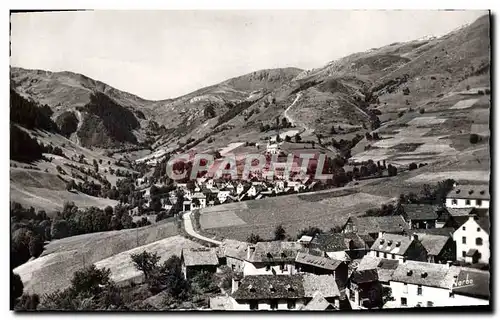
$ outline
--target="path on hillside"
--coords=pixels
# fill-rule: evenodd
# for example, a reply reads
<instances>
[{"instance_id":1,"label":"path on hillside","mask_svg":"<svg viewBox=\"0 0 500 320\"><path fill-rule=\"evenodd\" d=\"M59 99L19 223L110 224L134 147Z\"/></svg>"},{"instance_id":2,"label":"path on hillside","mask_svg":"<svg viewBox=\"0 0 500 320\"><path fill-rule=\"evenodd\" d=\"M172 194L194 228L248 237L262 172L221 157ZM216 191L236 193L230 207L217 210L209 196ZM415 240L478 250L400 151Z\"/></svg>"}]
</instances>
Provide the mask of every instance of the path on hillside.
<instances>
[{"instance_id":1,"label":"path on hillside","mask_svg":"<svg viewBox=\"0 0 500 320\"><path fill-rule=\"evenodd\" d=\"M294 101L287 108L284 112L283 115L287 120L289 122L293 125L291 126L296 126L297 124L303 128L303 130L299 133L301 134L308 135L312 134L314 130L307 127L306 125L294 120L288 113L292 107L296 104L298 100L302 97L302 93L297 93L297 95Z\"/></svg>"},{"instance_id":2,"label":"path on hillside","mask_svg":"<svg viewBox=\"0 0 500 320\"><path fill-rule=\"evenodd\" d=\"M216 245L219 246L223 243L222 242L202 236L194 230L191 219L191 211L187 211L187 212L183 214L184 226L185 231L190 235L196 238Z\"/></svg>"},{"instance_id":3,"label":"path on hillside","mask_svg":"<svg viewBox=\"0 0 500 320\"><path fill-rule=\"evenodd\" d=\"M78 132L80 129L83 123L83 119L82 115L80 111L75 109L76 117L77 115L78 121L77 128L74 134L75 134L76 139L76 143L79 147L81 145L80 142L80 140L78 136Z\"/></svg>"}]
</instances>

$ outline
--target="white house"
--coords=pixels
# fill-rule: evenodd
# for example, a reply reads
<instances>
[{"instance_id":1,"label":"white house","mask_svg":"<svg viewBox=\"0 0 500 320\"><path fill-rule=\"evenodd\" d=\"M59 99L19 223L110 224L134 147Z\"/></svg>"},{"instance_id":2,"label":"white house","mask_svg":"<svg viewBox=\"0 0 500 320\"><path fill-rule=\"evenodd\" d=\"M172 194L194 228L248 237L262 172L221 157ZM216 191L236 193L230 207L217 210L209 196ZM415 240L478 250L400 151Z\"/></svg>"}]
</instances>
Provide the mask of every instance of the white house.
<instances>
[{"instance_id":1,"label":"white house","mask_svg":"<svg viewBox=\"0 0 500 320\"><path fill-rule=\"evenodd\" d=\"M390 282L390 286L392 290L392 295L395 300L391 302L391 307L397 308L406 307L413 308L418 306L423 307L437 307L487 305L489 304L489 272L475 269L452 266L445 264L440 264L412 261L407 261L404 263L400 263L392 275Z\"/></svg>"},{"instance_id":2,"label":"white house","mask_svg":"<svg viewBox=\"0 0 500 320\"><path fill-rule=\"evenodd\" d=\"M239 195L244 191L244 187L242 183L240 182L239 182L236 187L236 194Z\"/></svg>"},{"instance_id":3,"label":"white house","mask_svg":"<svg viewBox=\"0 0 500 320\"><path fill-rule=\"evenodd\" d=\"M489 208L490 197L488 185L456 185L448 194L446 198L446 207L451 208Z\"/></svg>"},{"instance_id":4,"label":"white house","mask_svg":"<svg viewBox=\"0 0 500 320\"><path fill-rule=\"evenodd\" d=\"M278 143L272 143L268 142L266 149L266 152L270 154L278 154L280 149L279 146L281 145Z\"/></svg>"},{"instance_id":5,"label":"white house","mask_svg":"<svg viewBox=\"0 0 500 320\"><path fill-rule=\"evenodd\" d=\"M373 257L379 257L389 259L396 259L401 261L408 260L426 261L427 257L427 253L425 248L419 240L417 234L410 235L410 236L386 233L381 232L376 240L371 247L370 254Z\"/></svg>"},{"instance_id":6,"label":"white house","mask_svg":"<svg viewBox=\"0 0 500 320\"><path fill-rule=\"evenodd\" d=\"M248 197L253 198L257 195L257 188L253 185L247 190L246 194Z\"/></svg>"},{"instance_id":7,"label":"white house","mask_svg":"<svg viewBox=\"0 0 500 320\"><path fill-rule=\"evenodd\" d=\"M220 203L224 203L227 199L230 194L230 191L228 190L219 190L218 194L217 192L217 197Z\"/></svg>"},{"instance_id":8,"label":"white house","mask_svg":"<svg viewBox=\"0 0 500 320\"><path fill-rule=\"evenodd\" d=\"M199 192L197 192L192 195L192 209L198 209L205 208L206 206L206 197L203 193ZM195 200L196 200L200 203L197 205L195 205Z\"/></svg>"},{"instance_id":9,"label":"white house","mask_svg":"<svg viewBox=\"0 0 500 320\"><path fill-rule=\"evenodd\" d=\"M489 242L489 216L483 217L478 217L474 215L470 215L468 220L455 231L453 235L453 239L456 244L456 252L457 256L455 260L473 263L477 262L489 264L490 253Z\"/></svg>"}]
</instances>

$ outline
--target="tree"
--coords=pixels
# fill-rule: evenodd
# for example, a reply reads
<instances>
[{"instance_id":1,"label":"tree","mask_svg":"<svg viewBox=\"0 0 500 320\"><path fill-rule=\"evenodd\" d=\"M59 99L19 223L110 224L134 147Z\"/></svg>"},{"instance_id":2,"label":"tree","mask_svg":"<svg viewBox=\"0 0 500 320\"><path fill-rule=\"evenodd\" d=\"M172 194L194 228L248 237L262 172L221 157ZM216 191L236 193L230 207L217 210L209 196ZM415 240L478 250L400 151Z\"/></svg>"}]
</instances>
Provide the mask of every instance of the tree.
<instances>
[{"instance_id":1,"label":"tree","mask_svg":"<svg viewBox=\"0 0 500 320\"><path fill-rule=\"evenodd\" d=\"M302 139L299 133L296 133L294 137L296 143L299 143Z\"/></svg>"},{"instance_id":2,"label":"tree","mask_svg":"<svg viewBox=\"0 0 500 320\"><path fill-rule=\"evenodd\" d=\"M36 294L23 294L19 300L19 301L15 307L15 311L35 311L40 302L40 297Z\"/></svg>"},{"instance_id":3,"label":"tree","mask_svg":"<svg viewBox=\"0 0 500 320\"><path fill-rule=\"evenodd\" d=\"M258 235L253 233L252 232L248 238L247 237L247 242L250 243L255 244L259 242L263 242L264 240Z\"/></svg>"},{"instance_id":4,"label":"tree","mask_svg":"<svg viewBox=\"0 0 500 320\"><path fill-rule=\"evenodd\" d=\"M204 110L204 116L208 119L214 118L216 115L213 105L211 103L207 105Z\"/></svg>"},{"instance_id":5,"label":"tree","mask_svg":"<svg viewBox=\"0 0 500 320\"><path fill-rule=\"evenodd\" d=\"M77 185L75 181L76 180L71 179L70 182L69 180L66 186L67 191L71 191L77 189Z\"/></svg>"},{"instance_id":6,"label":"tree","mask_svg":"<svg viewBox=\"0 0 500 320\"><path fill-rule=\"evenodd\" d=\"M285 240L286 236L286 232L282 225L281 224L277 226L274 231L274 240Z\"/></svg>"},{"instance_id":7,"label":"tree","mask_svg":"<svg viewBox=\"0 0 500 320\"><path fill-rule=\"evenodd\" d=\"M420 108L419 111L420 114L424 114L425 112L425 108Z\"/></svg>"},{"instance_id":8,"label":"tree","mask_svg":"<svg viewBox=\"0 0 500 320\"><path fill-rule=\"evenodd\" d=\"M13 273L12 269L10 272L10 284L11 288L10 295L10 309L13 310L18 298L22 296L24 287L20 277L18 274Z\"/></svg>"},{"instance_id":9,"label":"tree","mask_svg":"<svg viewBox=\"0 0 500 320\"><path fill-rule=\"evenodd\" d=\"M204 270L199 272L198 272L193 276L191 280L191 284L198 293L202 294L210 292L214 292L219 290L218 286L216 284L216 280L214 274Z\"/></svg>"},{"instance_id":10,"label":"tree","mask_svg":"<svg viewBox=\"0 0 500 320\"><path fill-rule=\"evenodd\" d=\"M160 258L156 253L152 253L145 251L141 253L137 254L131 254L131 258L136 269L143 272L146 279L150 277L153 271L158 267L158 263Z\"/></svg>"},{"instance_id":11,"label":"tree","mask_svg":"<svg viewBox=\"0 0 500 320\"><path fill-rule=\"evenodd\" d=\"M310 226L307 228L305 228L300 231L299 232L297 235L297 239L299 239L303 236L305 235L308 236L313 237L317 234L322 232L323 231L319 228Z\"/></svg>"},{"instance_id":12,"label":"tree","mask_svg":"<svg viewBox=\"0 0 500 320\"><path fill-rule=\"evenodd\" d=\"M40 235L36 234L33 238L32 236L31 239L29 243L29 248L30 254L31 256L36 258L40 256L40 255L43 251L44 247L44 243L43 239Z\"/></svg>"},{"instance_id":13,"label":"tree","mask_svg":"<svg viewBox=\"0 0 500 320\"><path fill-rule=\"evenodd\" d=\"M101 287L110 284L110 276L111 272L110 269L105 268L99 269L93 264L83 269L76 271L71 281L72 290L78 293L98 294L101 290Z\"/></svg>"},{"instance_id":14,"label":"tree","mask_svg":"<svg viewBox=\"0 0 500 320\"><path fill-rule=\"evenodd\" d=\"M51 238L54 239L59 239L64 238L69 236L69 226L67 221L65 220L55 220L52 222L51 231Z\"/></svg>"},{"instance_id":15,"label":"tree","mask_svg":"<svg viewBox=\"0 0 500 320\"><path fill-rule=\"evenodd\" d=\"M475 134L470 134L470 136L469 140L471 144L475 144L479 142L480 138L479 135Z\"/></svg>"},{"instance_id":16,"label":"tree","mask_svg":"<svg viewBox=\"0 0 500 320\"><path fill-rule=\"evenodd\" d=\"M390 163L387 168L388 170L388 175L391 176L396 176L397 174L397 169L396 167L391 165Z\"/></svg>"},{"instance_id":17,"label":"tree","mask_svg":"<svg viewBox=\"0 0 500 320\"><path fill-rule=\"evenodd\" d=\"M406 86L403 90L403 94L405 95L409 95L410 93L410 89L407 87Z\"/></svg>"},{"instance_id":18,"label":"tree","mask_svg":"<svg viewBox=\"0 0 500 320\"><path fill-rule=\"evenodd\" d=\"M287 142L291 142L291 137L287 135L285 137L285 141Z\"/></svg>"},{"instance_id":19,"label":"tree","mask_svg":"<svg viewBox=\"0 0 500 320\"><path fill-rule=\"evenodd\" d=\"M372 140L373 139L372 135L368 132L367 133L366 131L365 136L367 140Z\"/></svg>"},{"instance_id":20,"label":"tree","mask_svg":"<svg viewBox=\"0 0 500 320\"><path fill-rule=\"evenodd\" d=\"M417 169L418 167L416 163L410 163L409 168L410 171L413 170Z\"/></svg>"},{"instance_id":21,"label":"tree","mask_svg":"<svg viewBox=\"0 0 500 320\"><path fill-rule=\"evenodd\" d=\"M333 124L330 130L330 134L336 134L337 133L335 129L335 127Z\"/></svg>"}]
</instances>

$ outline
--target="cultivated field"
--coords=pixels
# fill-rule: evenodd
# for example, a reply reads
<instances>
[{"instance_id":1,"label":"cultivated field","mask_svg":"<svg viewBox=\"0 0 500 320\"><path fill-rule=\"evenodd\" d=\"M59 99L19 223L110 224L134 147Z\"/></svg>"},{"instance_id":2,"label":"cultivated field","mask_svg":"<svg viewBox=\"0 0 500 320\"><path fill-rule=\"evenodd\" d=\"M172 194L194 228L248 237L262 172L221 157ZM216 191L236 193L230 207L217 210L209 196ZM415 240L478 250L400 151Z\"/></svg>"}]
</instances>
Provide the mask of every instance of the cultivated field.
<instances>
[{"instance_id":1,"label":"cultivated field","mask_svg":"<svg viewBox=\"0 0 500 320\"><path fill-rule=\"evenodd\" d=\"M177 235L177 227L173 222L156 224L136 229L132 229L88 234L71 237L53 241L48 244L41 257L30 261L18 267L13 271L20 275L23 282L25 291L41 294L50 292L67 287L74 272L85 266L113 256L125 251Z\"/></svg>"},{"instance_id":2,"label":"cultivated field","mask_svg":"<svg viewBox=\"0 0 500 320\"><path fill-rule=\"evenodd\" d=\"M252 233L258 234L264 238L271 238L276 225L282 224L289 235L293 237L302 229L309 226L316 226L326 230L332 227L343 225L349 216L357 216L363 214L369 208L377 207L391 198L358 192L356 188L340 188L338 189L319 192L275 197L229 204L230 208L223 205L211 208L208 212L203 210L201 215L200 222L203 229L202 233L244 241ZM223 226L224 218L229 214L233 217ZM235 216L244 223L240 225L235 224Z\"/></svg>"}]
</instances>

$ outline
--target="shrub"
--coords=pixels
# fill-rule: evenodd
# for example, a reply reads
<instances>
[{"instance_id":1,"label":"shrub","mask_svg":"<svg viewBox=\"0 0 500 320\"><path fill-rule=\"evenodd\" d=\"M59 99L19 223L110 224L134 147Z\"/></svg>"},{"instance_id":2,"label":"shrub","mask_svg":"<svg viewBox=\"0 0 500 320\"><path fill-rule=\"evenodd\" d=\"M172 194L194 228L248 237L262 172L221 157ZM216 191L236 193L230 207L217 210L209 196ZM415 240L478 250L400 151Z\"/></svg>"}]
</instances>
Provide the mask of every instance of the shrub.
<instances>
[{"instance_id":1,"label":"shrub","mask_svg":"<svg viewBox=\"0 0 500 320\"><path fill-rule=\"evenodd\" d=\"M275 228L274 233L274 240L284 240L286 237L286 232L282 225L279 225Z\"/></svg>"},{"instance_id":2,"label":"shrub","mask_svg":"<svg viewBox=\"0 0 500 320\"><path fill-rule=\"evenodd\" d=\"M249 243L256 244L256 243L264 241L259 235L252 233L251 234L247 239L248 244Z\"/></svg>"},{"instance_id":3,"label":"shrub","mask_svg":"<svg viewBox=\"0 0 500 320\"><path fill-rule=\"evenodd\" d=\"M398 114L398 118L400 118L406 113L404 111L400 111Z\"/></svg>"},{"instance_id":4,"label":"shrub","mask_svg":"<svg viewBox=\"0 0 500 320\"><path fill-rule=\"evenodd\" d=\"M466 88L467 91L471 90L470 89L470 85L467 85Z\"/></svg>"},{"instance_id":5,"label":"shrub","mask_svg":"<svg viewBox=\"0 0 500 320\"><path fill-rule=\"evenodd\" d=\"M425 109L424 108L420 108L419 111L420 114L424 114L425 113Z\"/></svg>"},{"instance_id":6,"label":"shrub","mask_svg":"<svg viewBox=\"0 0 500 320\"><path fill-rule=\"evenodd\" d=\"M476 92L480 95L484 95L486 93L482 90L478 90L478 92Z\"/></svg>"},{"instance_id":7,"label":"shrub","mask_svg":"<svg viewBox=\"0 0 500 320\"><path fill-rule=\"evenodd\" d=\"M491 94L491 90L489 89L485 89L485 94L490 95Z\"/></svg>"},{"instance_id":8,"label":"shrub","mask_svg":"<svg viewBox=\"0 0 500 320\"><path fill-rule=\"evenodd\" d=\"M418 167L416 163L412 163L409 165L409 169L410 171L413 170L417 169Z\"/></svg>"},{"instance_id":9,"label":"shrub","mask_svg":"<svg viewBox=\"0 0 500 320\"><path fill-rule=\"evenodd\" d=\"M405 95L409 95L410 93L410 91L408 87L405 87L403 90L403 94Z\"/></svg>"},{"instance_id":10,"label":"shrub","mask_svg":"<svg viewBox=\"0 0 500 320\"><path fill-rule=\"evenodd\" d=\"M479 142L480 140L480 139L479 135L475 134L471 134L469 139L471 144L475 144Z\"/></svg>"}]
</instances>

